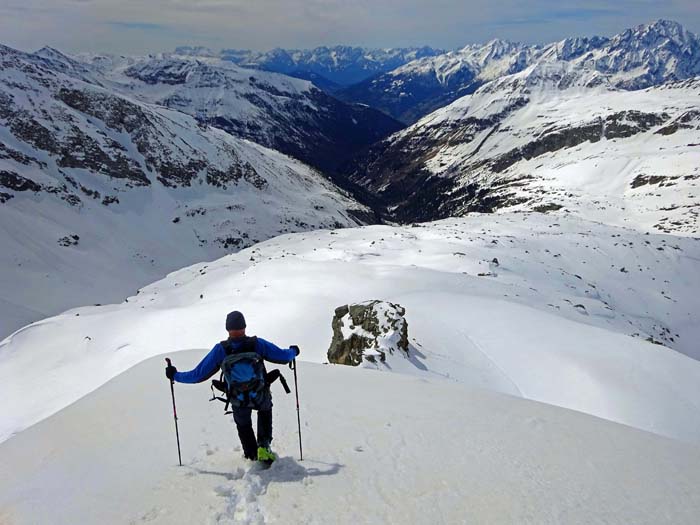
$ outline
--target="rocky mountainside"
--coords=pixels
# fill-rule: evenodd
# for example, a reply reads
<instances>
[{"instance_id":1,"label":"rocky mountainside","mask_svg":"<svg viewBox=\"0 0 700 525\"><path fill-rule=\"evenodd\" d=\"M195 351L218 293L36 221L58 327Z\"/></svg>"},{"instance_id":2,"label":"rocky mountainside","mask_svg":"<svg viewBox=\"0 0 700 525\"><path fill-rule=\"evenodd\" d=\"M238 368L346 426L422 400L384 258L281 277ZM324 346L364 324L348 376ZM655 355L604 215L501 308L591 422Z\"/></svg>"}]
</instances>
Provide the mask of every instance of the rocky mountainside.
<instances>
[{"instance_id":1,"label":"rocky mountainside","mask_svg":"<svg viewBox=\"0 0 700 525\"><path fill-rule=\"evenodd\" d=\"M309 82L277 74L241 68L227 61L218 58L167 54L143 57L82 56L89 66L98 71L98 79L123 94L189 114L202 123L220 128L238 137L245 138L290 155L326 172L333 172L340 162L361 149L402 128L401 124L380 112L363 105L346 104L328 95Z\"/></svg>"},{"instance_id":2,"label":"rocky mountainside","mask_svg":"<svg viewBox=\"0 0 700 525\"><path fill-rule=\"evenodd\" d=\"M468 46L458 51L412 61L394 70L338 92L338 96L344 100L364 103L381 110L408 124L464 95L473 92L486 82L521 71L534 64L569 62L573 67L596 71L606 76L611 85L621 89L637 90L700 75L700 39L676 22L660 20L653 23L629 29L611 38L599 37L570 38L544 46L529 46L496 40L482 46L476 45Z\"/></svg>"},{"instance_id":3,"label":"rocky mountainside","mask_svg":"<svg viewBox=\"0 0 700 525\"><path fill-rule=\"evenodd\" d=\"M521 72L489 82L475 92L427 116L414 125L373 146L370 151L348 167L349 178L377 193L396 220L407 221L441 218L475 211L490 212L505 210L569 211L592 220L650 230L697 236L699 229L700 148L700 79L669 83L644 90L628 91L617 88L617 79L597 70L563 61L536 63Z\"/></svg>"},{"instance_id":4,"label":"rocky mountainside","mask_svg":"<svg viewBox=\"0 0 700 525\"><path fill-rule=\"evenodd\" d=\"M146 102L136 88L133 96L127 96L130 86L116 83L91 66L48 49L30 55L4 47L0 49L0 242L2 246L1 335L26 323L80 304L121 300L138 287L190 263L210 259L285 232L354 225L368 218L368 210L347 196L315 170L280 153L236 137L181 112ZM192 72L177 65L156 71L169 73L173 83ZM137 60L131 74L143 76L144 93L148 78ZM300 81L299 92L309 85Z\"/></svg>"}]
</instances>

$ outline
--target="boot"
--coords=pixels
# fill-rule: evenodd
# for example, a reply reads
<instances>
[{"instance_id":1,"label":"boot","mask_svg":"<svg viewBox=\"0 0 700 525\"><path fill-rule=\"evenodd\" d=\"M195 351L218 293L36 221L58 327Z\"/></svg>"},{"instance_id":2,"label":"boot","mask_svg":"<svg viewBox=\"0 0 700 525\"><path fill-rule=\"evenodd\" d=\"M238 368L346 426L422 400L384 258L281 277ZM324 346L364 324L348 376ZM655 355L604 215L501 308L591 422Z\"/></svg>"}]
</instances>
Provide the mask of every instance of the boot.
<instances>
[{"instance_id":1,"label":"boot","mask_svg":"<svg viewBox=\"0 0 700 525\"><path fill-rule=\"evenodd\" d=\"M257 460L270 466L274 462L277 457L275 453L271 451L270 446L266 447L258 447L257 452Z\"/></svg>"}]
</instances>

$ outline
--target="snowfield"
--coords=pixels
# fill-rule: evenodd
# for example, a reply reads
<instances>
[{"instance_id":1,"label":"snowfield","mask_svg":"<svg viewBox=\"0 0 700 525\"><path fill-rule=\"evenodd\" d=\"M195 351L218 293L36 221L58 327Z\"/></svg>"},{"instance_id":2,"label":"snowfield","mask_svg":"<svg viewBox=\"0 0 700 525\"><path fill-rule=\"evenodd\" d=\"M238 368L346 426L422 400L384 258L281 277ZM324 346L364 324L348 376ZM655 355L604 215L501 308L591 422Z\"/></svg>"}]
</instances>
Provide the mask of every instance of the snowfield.
<instances>
[{"instance_id":1,"label":"snowfield","mask_svg":"<svg viewBox=\"0 0 700 525\"><path fill-rule=\"evenodd\" d=\"M163 375L163 355L139 364L75 404L0 445L0 522L13 523L90 524L94 523L217 524L303 523L376 524L495 524L695 524L700 510L700 449L575 412L476 389L451 382L300 362L299 379L304 460L299 462L294 395L285 396L278 384L274 386L275 447L281 458L266 472L242 459L233 424L219 403L209 403L207 386L175 385L184 466L178 467L169 386ZM202 349L171 355L183 368L195 365L206 350Z\"/></svg>"},{"instance_id":2,"label":"snowfield","mask_svg":"<svg viewBox=\"0 0 700 525\"><path fill-rule=\"evenodd\" d=\"M700 442L700 365L698 355L700 296L700 242L696 239L654 235L568 218L535 213L473 216L407 227L380 226L281 236L211 263L193 265L145 288L122 304L79 308L25 327L0 343L0 396L7 404L0 428L3 440L62 409L147 357L181 349L210 348L224 336L224 314L235 308L246 314L250 331L283 345L299 344L306 360L323 363L332 337L331 320L336 306L371 299L387 300L405 306L412 359L389 359L387 369L426 378L443 378L466 385L558 405L689 442Z\"/></svg>"}]
</instances>

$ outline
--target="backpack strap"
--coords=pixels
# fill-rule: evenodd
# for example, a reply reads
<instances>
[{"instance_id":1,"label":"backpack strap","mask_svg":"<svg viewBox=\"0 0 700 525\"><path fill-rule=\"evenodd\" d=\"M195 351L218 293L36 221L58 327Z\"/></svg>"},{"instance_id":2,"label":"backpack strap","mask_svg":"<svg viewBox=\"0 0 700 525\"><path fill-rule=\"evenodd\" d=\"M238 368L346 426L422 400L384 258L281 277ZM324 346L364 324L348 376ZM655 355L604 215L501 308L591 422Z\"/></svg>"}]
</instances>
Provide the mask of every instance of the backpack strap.
<instances>
[{"instance_id":1,"label":"backpack strap","mask_svg":"<svg viewBox=\"0 0 700 525\"><path fill-rule=\"evenodd\" d=\"M286 393L290 395L291 391L284 377L281 373L279 369L274 369L266 374L265 377L266 384L268 387L278 379L280 380L283 387Z\"/></svg>"},{"instance_id":2,"label":"backpack strap","mask_svg":"<svg viewBox=\"0 0 700 525\"><path fill-rule=\"evenodd\" d=\"M220 343L224 350L226 355L229 355L233 353L246 352L256 352L257 344L257 336L252 336L248 337L247 337L240 342L242 342L241 346L237 349L233 348L233 341L229 339L220 342Z\"/></svg>"}]
</instances>

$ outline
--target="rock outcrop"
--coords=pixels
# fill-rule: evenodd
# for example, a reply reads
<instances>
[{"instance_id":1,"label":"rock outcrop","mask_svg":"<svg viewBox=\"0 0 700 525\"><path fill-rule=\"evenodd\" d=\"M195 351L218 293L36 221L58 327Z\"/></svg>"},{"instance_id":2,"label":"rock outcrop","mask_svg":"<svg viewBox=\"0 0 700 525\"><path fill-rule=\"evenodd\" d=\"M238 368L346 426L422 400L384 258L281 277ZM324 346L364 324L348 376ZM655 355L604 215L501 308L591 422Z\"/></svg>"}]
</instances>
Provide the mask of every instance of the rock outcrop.
<instances>
[{"instance_id":1,"label":"rock outcrop","mask_svg":"<svg viewBox=\"0 0 700 525\"><path fill-rule=\"evenodd\" d=\"M397 304L378 300L372 300L359 303L344 305L336 308L332 323L333 337L328 353L328 359L331 363L357 366L365 362L373 363L386 362L387 354L408 357L409 348L408 337L408 324L404 317L406 309Z\"/></svg>"}]
</instances>

